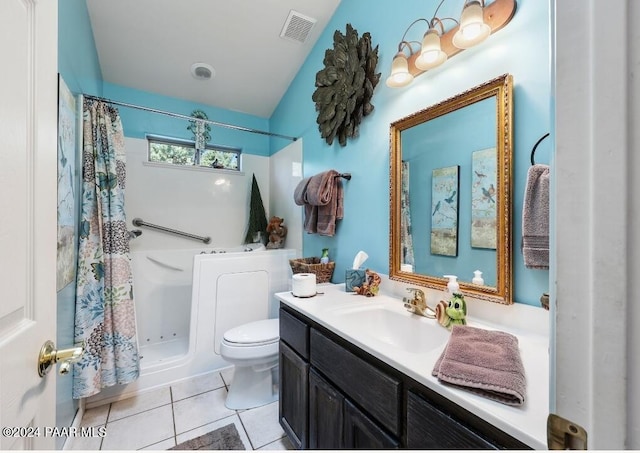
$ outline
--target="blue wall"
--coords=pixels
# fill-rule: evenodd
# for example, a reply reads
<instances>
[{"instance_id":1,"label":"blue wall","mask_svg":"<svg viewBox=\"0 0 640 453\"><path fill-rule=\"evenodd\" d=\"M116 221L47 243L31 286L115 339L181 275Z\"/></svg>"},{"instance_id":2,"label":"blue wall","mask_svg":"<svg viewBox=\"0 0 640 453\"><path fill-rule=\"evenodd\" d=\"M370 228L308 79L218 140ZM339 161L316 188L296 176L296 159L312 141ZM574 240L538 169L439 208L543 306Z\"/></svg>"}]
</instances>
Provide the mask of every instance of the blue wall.
<instances>
[{"instance_id":1,"label":"blue wall","mask_svg":"<svg viewBox=\"0 0 640 453\"><path fill-rule=\"evenodd\" d=\"M331 168L353 174L352 180L345 183L345 218L339 222L336 236L331 238L304 234L304 256L317 256L323 247L328 247L336 265L333 281L341 281L357 250L364 250L370 255L366 266L388 274L389 220L389 124L411 113L439 102L505 73L511 73L514 78L514 160L513 247L514 294L517 302L538 305L541 292L548 292L548 271L525 269L520 249L521 235L521 209L531 148L540 136L550 130L550 27L548 2L537 0L519 0L516 14L508 25L481 45L458 54L443 65L415 79L412 85L398 89L387 88L384 83L399 41L408 25L419 17L431 17L439 1L403 0L400 8L398 3L366 0L343 0L327 27L270 119L271 131L304 138L304 175L309 176ZM370 32L374 46L379 45L379 70L383 77L375 90L373 100L375 111L362 121L359 138L349 141L345 149L337 145L329 146L320 137L317 128L315 107L311 97L315 89L315 74L321 69L325 50L333 47L333 34L336 29L344 33L348 22L360 33ZM459 17L462 2L443 3L438 16ZM407 40L420 40L425 30L418 24L408 32ZM536 161L540 163L549 161L548 143L538 149ZM283 146L282 140L272 139L272 152Z\"/></svg>"},{"instance_id":2,"label":"blue wall","mask_svg":"<svg viewBox=\"0 0 640 453\"><path fill-rule=\"evenodd\" d=\"M88 11L85 0L59 0L58 5L58 71L62 76L71 92L76 93L86 93L100 96L102 92L102 74L96 49Z\"/></svg>"},{"instance_id":3,"label":"blue wall","mask_svg":"<svg viewBox=\"0 0 640 453\"><path fill-rule=\"evenodd\" d=\"M112 100L185 115L189 115L195 110L201 110L205 112L210 120L263 131L269 131L269 120L260 117L160 95L104 82L104 97ZM135 138L145 138L145 134L153 134L192 140L194 135L187 129L188 121L180 119L125 107L118 107L122 120L125 136ZM210 144L241 148L243 153L265 156L269 156L270 148L269 138L265 135L244 132L212 125L210 133L212 137Z\"/></svg>"},{"instance_id":4,"label":"blue wall","mask_svg":"<svg viewBox=\"0 0 640 453\"><path fill-rule=\"evenodd\" d=\"M72 92L94 95L122 102L188 115L196 109L203 110L211 120L264 131L269 131L269 120L260 117L178 99L104 82L95 45L90 19L85 0L60 0L59 5L59 71ZM147 133L187 139L192 139L192 134L186 128L188 123L184 120L119 106L125 136L136 138L144 138ZM270 154L270 144L268 136L237 131L227 128L212 126L212 144L236 147L240 147L244 153L265 156ZM286 144L291 142L287 140L282 141Z\"/></svg>"}]
</instances>

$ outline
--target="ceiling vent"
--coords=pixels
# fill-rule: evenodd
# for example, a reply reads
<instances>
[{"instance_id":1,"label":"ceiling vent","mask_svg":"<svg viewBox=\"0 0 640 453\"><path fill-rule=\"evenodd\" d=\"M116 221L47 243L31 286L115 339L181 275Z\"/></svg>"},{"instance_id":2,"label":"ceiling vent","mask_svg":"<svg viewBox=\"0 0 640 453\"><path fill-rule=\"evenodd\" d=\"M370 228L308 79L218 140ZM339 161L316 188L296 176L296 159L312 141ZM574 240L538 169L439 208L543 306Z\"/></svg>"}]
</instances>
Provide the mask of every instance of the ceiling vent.
<instances>
[{"instance_id":1,"label":"ceiling vent","mask_svg":"<svg viewBox=\"0 0 640 453\"><path fill-rule=\"evenodd\" d=\"M199 80L208 80L215 76L215 71L212 66L206 63L199 62L195 63L191 66L191 73L193 77Z\"/></svg>"},{"instance_id":2,"label":"ceiling vent","mask_svg":"<svg viewBox=\"0 0 640 453\"><path fill-rule=\"evenodd\" d=\"M280 37L286 39L299 42L304 43L317 20L302 14L296 11L291 10L281 31Z\"/></svg>"}]
</instances>

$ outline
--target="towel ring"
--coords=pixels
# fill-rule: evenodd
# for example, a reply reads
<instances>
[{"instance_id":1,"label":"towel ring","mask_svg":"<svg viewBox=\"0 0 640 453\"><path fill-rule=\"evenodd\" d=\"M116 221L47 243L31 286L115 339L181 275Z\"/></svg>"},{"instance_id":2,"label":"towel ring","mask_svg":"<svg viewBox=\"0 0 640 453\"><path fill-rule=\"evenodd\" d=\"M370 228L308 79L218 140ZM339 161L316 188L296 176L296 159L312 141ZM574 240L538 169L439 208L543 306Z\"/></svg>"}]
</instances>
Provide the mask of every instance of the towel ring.
<instances>
[{"instance_id":1,"label":"towel ring","mask_svg":"<svg viewBox=\"0 0 640 453\"><path fill-rule=\"evenodd\" d=\"M535 165L535 161L534 158L535 152L538 146L544 139L550 135L550 133L547 133L541 137L535 144L531 152L531 164L532 166Z\"/></svg>"}]
</instances>

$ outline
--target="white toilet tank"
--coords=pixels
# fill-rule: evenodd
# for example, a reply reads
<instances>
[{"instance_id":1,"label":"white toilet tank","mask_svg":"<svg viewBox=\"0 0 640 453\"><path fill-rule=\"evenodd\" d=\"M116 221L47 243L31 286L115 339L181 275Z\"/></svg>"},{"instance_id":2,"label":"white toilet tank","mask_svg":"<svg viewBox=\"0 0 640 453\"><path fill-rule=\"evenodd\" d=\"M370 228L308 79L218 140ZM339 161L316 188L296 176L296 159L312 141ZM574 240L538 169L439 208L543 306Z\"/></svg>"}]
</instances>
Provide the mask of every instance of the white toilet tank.
<instances>
[{"instance_id":1,"label":"white toilet tank","mask_svg":"<svg viewBox=\"0 0 640 453\"><path fill-rule=\"evenodd\" d=\"M220 354L220 344L226 331L244 324L269 318L269 273L263 270L253 271L221 274L218 278L216 296L216 317L214 338L216 354Z\"/></svg>"},{"instance_id":2,"label":"white toilet tank","mask_svg":"<svg viewBox=\"0 0 640 453\"><path fill-rule=\"evenodd\" d=\"M290 289L291 271L288 260L295 258L295 249L278 249L226 255L198 255L194 256L193 293L194 303L198 310L197 319L210 319L213 333L211 340L214 352L220 355L220 345L225 332L235 327L251 322L277 317L278 301L272 296L277 292L281 292Z\"/></svg>"}]
</instances>

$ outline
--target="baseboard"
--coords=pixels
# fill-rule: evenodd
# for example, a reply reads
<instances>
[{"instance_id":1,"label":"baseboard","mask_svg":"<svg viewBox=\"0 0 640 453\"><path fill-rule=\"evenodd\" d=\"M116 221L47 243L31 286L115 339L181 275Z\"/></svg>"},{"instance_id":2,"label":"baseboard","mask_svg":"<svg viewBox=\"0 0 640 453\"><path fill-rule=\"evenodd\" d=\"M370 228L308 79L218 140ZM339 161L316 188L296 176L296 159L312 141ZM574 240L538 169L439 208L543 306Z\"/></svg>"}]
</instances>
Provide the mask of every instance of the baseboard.
<instances>
[{"instance_id":1,"label":"baseboard","mask_svg":"<svg viewBox=\"0 0 640 453\"><path fill-rule=\"evenodd\" d=\"M77 410L71 425L76 431L80 431L81 422L85 412L85 399L81 398L79 401L78 410ZM72 450L73 444L76 438L75 436L68 436L64 444L63 445L62 450Z\"/></svg>"}]
</instances>

